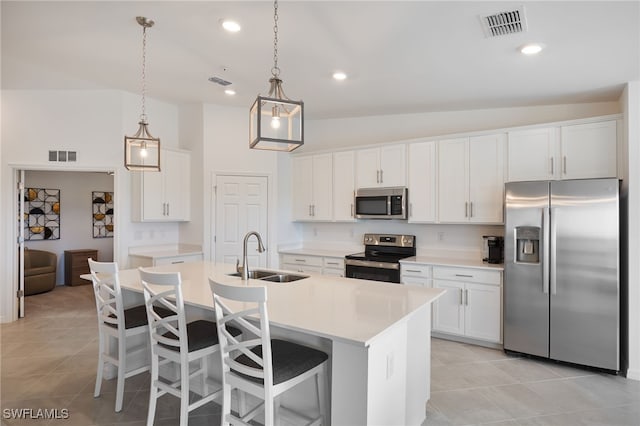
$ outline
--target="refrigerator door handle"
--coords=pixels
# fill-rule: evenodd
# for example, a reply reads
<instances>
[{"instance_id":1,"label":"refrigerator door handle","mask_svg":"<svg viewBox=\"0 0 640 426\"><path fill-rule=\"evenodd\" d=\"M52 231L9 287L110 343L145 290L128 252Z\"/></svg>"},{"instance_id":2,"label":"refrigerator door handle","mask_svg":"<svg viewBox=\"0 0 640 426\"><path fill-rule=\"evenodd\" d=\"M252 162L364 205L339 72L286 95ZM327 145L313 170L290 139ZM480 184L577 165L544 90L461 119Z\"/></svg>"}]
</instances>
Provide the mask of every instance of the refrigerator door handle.
<instances>
[{"instance_id":1,"label":"refrigerator door handle","mask_svg":"<svg viewBox=\"0 0 640 426\"><path fill-rule=\"evenodd\" d=\"M549 278L551 294L555 295L557 290L556 273L557 264L556 259L556 237L557 231L556 227L557 217L557 208L549 208L550 222L550 232L549 253L550 261L549 265L550 269L549 274Z\"/></svg>"},{"instance_id":2,"label":"refrigerator door handle","mask_svg":"<svg viewBox=\"0 0 640 426\"><path fill-rule=\"evenodd\" d=\"M550 216L549 207L542 208L542 221L543 227L542 231L543 241L543 253L542 284L542 290L544 294L549 294L549 283L550 279L549 268L549 251L550 247L549 240L549 232Z\"/></svg>"}]
</instances>

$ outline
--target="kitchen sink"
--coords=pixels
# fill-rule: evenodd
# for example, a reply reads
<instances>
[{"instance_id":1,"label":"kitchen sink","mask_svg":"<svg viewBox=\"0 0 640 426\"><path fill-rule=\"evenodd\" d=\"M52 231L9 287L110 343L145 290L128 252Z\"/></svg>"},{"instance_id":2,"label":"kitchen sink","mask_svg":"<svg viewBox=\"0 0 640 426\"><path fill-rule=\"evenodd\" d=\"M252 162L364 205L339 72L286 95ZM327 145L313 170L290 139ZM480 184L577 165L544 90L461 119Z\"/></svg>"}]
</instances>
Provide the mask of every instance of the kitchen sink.
<instances>
[{"instance_id":1,"label":"kitchen sink","mask_svg":"<svg viewBox=\"0 0 640 426\"><path fill-rule=\"evenodd\" d=\"M309 277L304 275L289 274L285 274L279 273L275 271L263 270L250 270L248 276L252 279L258 279L266 281L275 282L286 283L296 281L302 279ZM239 277L242 275L237 272L236 273L228 274L230 276Z\"/></svg>"},{"instance_id":2,"label":"kitchen sink","mask_svg":"<svg viewBox=\"0 0 640 426\"><path fill-rule=\"evenodd\" d=\"M272 276L273 276L279 273L275 271L263 270L250 270L248 273L249 278L254 279L261 279L265 277ZM242 275L238 272L234 273L228 275L236 277L240 277Z\"/></svg>"},{"instance_id":3,"label":"kitchen sink","mask_svg":"<svg viewBox=\"0 0 640 426\"><path fill-rule=\"evenodd\" d=\"M299 280L306 278L308 278L308 276L299 275L291 274L275 274L277 275L268 276L260 279L265 281L285 283L291 282Z\"/></svg>"}]
</instances>

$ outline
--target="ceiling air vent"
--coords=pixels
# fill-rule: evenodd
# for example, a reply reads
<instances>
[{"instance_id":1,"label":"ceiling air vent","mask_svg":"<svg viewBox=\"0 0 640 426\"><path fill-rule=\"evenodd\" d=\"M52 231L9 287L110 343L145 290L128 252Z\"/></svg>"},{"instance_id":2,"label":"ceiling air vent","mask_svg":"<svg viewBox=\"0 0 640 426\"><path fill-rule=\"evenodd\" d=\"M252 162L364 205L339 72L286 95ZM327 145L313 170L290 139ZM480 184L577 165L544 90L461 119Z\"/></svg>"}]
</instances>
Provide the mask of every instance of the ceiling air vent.
<instances>
[{"instance_id":1,"label":"ceiling air vent","mask_svg":"<svg viewBox=\"0 0 640 426\"><path fill-rule=\"evenodd\" d=\"M227 86L233 84L229 81L228 81L216 76L213 76L208 78L209 81L223 86Z\"/></svg>"},{"instance_id":2,"label":"ceiling air vent","mask_svg":"<svg viewBox=\"0 0 640 426\"><path fill-rule=\"evenodd\" d=\"M524 7L522 6L512 10L498 13L490 15L480 16L484 32L486 37L493 37L523 32L527 31L527 26Z\"/></svg>"}]
</instances>

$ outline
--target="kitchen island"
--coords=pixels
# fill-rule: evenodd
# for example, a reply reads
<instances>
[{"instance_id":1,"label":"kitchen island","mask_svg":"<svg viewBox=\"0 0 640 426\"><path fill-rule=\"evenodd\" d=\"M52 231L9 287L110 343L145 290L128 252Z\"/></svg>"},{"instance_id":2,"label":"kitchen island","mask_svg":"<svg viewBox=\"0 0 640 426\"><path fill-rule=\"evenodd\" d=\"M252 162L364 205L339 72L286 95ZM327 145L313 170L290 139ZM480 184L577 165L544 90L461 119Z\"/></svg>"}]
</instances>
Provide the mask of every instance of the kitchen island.
<instances>
[{"instance_id":1,"label":"kitchen island","mask_svg":"<svg viewBox=\"0 0 640 426\"><path fill-rule=\"evenodd\" d=\"M266 286L268 293L268 309L273 336L280 336L319 348L330 354L330 379L331 425L419 425L425 420L426 403L430 396L430 351L431 303L443 294L445 290L316 275L290 283L276 283L253 279L245 281L229 275L235 271L234 265L205 262L160 265L149 269L161 272L180 272L188 319L212 315L213 301L208 280L231 285ZM121 287L130 291L125 299L130 302L139 298L142 289L137 269L120 270Z\"/></svg>"}]
</instances>

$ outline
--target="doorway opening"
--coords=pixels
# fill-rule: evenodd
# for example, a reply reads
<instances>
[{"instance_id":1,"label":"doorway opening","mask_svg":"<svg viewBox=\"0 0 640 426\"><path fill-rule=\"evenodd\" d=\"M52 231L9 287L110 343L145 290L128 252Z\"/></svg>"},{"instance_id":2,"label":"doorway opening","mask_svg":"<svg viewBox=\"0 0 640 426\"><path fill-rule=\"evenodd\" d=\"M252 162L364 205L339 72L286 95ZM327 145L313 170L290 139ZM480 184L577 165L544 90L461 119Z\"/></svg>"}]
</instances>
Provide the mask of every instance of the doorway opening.
<instances>
[{"instance_id":1,"label":"doorway opening","mask_svg":"<svg viewBox=\"0 0 640 426\"><path fill-rule=\"evenodd\" d=\"M101 261L114 261L116 225L114 172L103 171L50 170L42 169L16 169L17 189L16 206L18 220L14 225L18 236L15 255L18 271L17 318L25 317L24 297L37 297L44 292L53 291L59 286L84 284L84 281L75 276L84 273L83 261L72 258L85 252ZM39 262L46 262L46 271L40 270Z\"/></svg>"}]
</instances>

